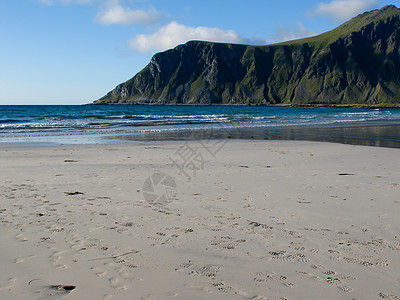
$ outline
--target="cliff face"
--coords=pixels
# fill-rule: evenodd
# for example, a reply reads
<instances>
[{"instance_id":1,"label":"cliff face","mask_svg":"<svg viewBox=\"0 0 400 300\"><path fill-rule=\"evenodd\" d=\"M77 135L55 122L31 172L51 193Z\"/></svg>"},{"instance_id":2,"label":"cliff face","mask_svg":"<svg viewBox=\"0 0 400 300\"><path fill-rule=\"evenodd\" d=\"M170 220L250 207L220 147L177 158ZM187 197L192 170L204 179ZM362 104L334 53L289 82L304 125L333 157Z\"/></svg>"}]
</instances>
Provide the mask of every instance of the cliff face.
<instances>
[{"instance_id":1,"label":"cliff face","mask_svg":"<svg viewBox=\"0 0 400 300\"><path fill-rule=\"evenodd\" d=\"M131 79L117 87L95 103L101 103L204 104L367 104L400 103L400 10L393 6L387 6L381 9L360 15L346 23L331 31L315 37L267 46L253 46L193 41L164 52L156 54L145 68Z\"/></svg>"}]
</instances>

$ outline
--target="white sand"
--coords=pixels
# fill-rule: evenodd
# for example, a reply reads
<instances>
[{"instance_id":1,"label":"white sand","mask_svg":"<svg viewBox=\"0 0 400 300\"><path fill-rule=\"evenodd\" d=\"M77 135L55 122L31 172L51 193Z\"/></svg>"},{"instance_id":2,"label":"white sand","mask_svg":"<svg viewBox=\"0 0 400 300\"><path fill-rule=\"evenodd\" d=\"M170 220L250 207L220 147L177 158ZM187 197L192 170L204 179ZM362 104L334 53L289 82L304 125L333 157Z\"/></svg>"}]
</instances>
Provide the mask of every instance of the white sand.
<instances>
[{"instance_id":1,"label":"white sand","mask_svg":"<svg viewBox=\"0 0 400 300\"><path fill-rule=\"evenodd\" d=\"M233 299L400 299L400 149L395 149L310 142L232 141L226 143L201 145L197 140L187 143L181 143L31 147L0 146L0 299ZM175 197L164 205L149 205L143 193L143 185L147 177L157 172L163 172L173 177L177 188ZM171 163L189 157L191 148L202 154L189 161L199 167L203 160L203 168L194 175L189 166L182 170L193 176L190 181ZM166 191L159 184L154 193L159 196ZM64 285L77 286L71 292L63 290Z\"/></svg>"}]
</instances>

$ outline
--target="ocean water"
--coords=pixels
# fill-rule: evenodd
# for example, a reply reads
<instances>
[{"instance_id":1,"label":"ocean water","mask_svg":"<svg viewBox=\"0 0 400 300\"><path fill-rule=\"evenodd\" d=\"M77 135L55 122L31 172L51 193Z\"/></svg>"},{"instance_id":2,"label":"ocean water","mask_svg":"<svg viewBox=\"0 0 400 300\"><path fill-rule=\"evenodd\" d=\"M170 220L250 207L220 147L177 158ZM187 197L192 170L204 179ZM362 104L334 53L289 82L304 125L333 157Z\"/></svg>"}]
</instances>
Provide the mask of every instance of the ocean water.
<instances>
[{"instance_id":1,"label":"ocean water","mask_svg":"<svg viewBox=\"0 0 400 300\"><path fill-rule=\"evenodd\" d=\"M82 143L106 142L111 139L152 140L171 138L176 139L185 136L189 133L207 130L222 130L227 137L229 131L242 132L241 138L252 137L251 132L258 132L262 130L270 132L286 132L290 129L303 130L310 128L338 128L360 126L369 126L400 125L400 109L363 109L329 108L297 108L266 106L184 106L118 105L79 105L69 106L57 105L11 106L0 106L0 142L32 141L39 142ZM217 139L225 136L217 135Z\"/></svg>"}]
</instances>

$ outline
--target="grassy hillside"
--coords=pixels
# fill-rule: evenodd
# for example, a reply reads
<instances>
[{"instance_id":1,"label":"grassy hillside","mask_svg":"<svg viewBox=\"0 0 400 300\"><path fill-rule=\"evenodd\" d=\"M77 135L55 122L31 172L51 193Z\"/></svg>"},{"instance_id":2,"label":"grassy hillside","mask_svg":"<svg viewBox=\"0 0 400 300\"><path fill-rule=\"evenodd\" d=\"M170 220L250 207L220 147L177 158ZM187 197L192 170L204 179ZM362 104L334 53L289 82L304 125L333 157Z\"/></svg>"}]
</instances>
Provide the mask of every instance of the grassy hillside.
<instances>
[{"instance_id":1,"label":"grassy hillside","mask_svg":"<svg viewBox=\"0 0 400 300\"><path fill-rule=\"evenodd\" d=\"M334 29L318 36L266 46L252 46L193 41L164 52L156 54L145 68L131 79L119 85L112 91L94 103L147 103L162 104L166 103L203 104L286 104L299 105L303 104L346 105L391 105L400 101L400 10L393 6L387 6L381 9L362 14Z\"/></svg>"}]
</instances>

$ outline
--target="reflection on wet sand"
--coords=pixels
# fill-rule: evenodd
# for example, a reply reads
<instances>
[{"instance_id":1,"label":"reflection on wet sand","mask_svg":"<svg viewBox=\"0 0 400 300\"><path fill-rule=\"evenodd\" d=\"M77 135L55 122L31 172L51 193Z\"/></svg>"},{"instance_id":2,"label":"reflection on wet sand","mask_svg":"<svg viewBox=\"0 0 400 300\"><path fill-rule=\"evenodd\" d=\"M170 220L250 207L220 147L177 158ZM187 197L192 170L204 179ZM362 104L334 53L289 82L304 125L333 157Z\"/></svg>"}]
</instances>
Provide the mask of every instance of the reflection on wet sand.
<instances>
[{"instance_id":1,"label":"reflection on wet sand","mask_svg":"<svg viewBox=\"0 0 400 300\"><path fill-rule=\"evenodd\" d=\"M136 135L115 136L108 138L117 139L139 141L193 140L198 139L222 139L226 138L239 139L278 140L301 140L325 142L382 147L400 148L400 125L380 125L364 126L350 125L352 126L328 127L303 127L269 128L253 128L249 129L237 128L206 128L201 130L191 131L167 132L155 132Z\"/></svg>"}]
</instances>

